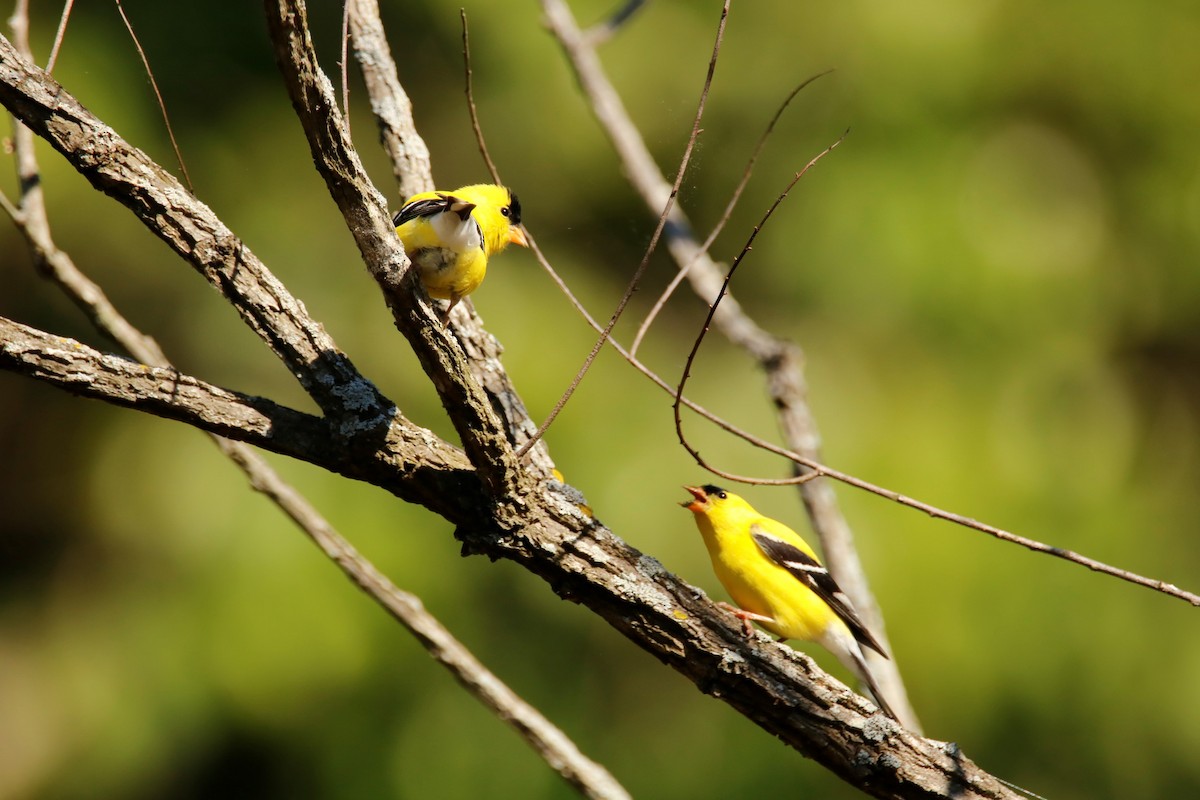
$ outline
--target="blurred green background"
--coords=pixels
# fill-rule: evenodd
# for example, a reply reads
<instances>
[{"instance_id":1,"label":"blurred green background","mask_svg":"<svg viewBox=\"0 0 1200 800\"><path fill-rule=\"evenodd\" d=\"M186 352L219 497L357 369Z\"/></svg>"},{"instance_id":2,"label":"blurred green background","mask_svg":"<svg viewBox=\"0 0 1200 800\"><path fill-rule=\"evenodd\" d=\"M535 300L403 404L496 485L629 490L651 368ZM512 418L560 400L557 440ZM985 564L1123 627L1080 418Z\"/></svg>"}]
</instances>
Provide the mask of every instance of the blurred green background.
<instances>
[{"instance_id":1,"label":"blurred green background","mask_svg":"<svg viewBox=\"0 0 1200 800\"><path fill-rule=\"evenodd\" d=\"M1193 3L992 2L976 3L735 3L700 143L680 201L702 232L716 221L764 124L791 87L821 69L837 70L805 91L783 119L714 255L729 260L792 173L849 127L847 141L805 178L758 240L734 290L768 328L801 344L828 463L919 499L1194 590L1200 589L1200 54L1200 7ZM574 794L346 580L194 430L0 373L0 798L569 797ZM987 770L1055 799L1196 796L1200 791L1200 612L1186 604L845 489L838 489L889 622L890 638L929 736L955 741ZM513 564L460 558L448 523L374 489L272 456L270 460L399 585L413 591L490 666L640 797L857 796L856 792L695 688ZM416 422L453 436L313 170L254 4L179 4L125 0L166 101L195 189L303 301L361 368ZM551 261L599 318L609 315L653 228L589 114L534 3L470 3L477 99L492 151ZM311 410L300 390L224 302L129 216L41 146L44 183L57 241L187 373ZM548 437L556 461L609 527L685 579L722 598L678 486L708 479L676 444L667 397L610 354L603 356ZM651 2L601 54L664 170L673 175L695 108L719 15L715 2ZM548 412L594 338L526 252L500 258L475 300L534 416ZM458 3L383 2L392 43L442 187L485 179L463 104ZM55 76L91 110L166 166L174 163L152 93L114 5L77 4ZM65 298L35 276L17 233L0 224L0 315L107 348ZM698 401L765 437L776 435L758 374L716 336L709 337L689 389ZM646 361L674 380L705 311L686 291L671 304L642 351ZM731 470L779 476L786 466L691 419L687 429L706 457ZM352 84L352 132L379 187L399 205L361 86ZM313 3L313 31L328 71L337 73L339 4ZM744 492L761 510L806 528L793 490L756 488ZM625 339L674 268L658 256L620 331ZM38 4L34 46L44 64L59 9ZM611 11L610 2L574 2L585 25ZM0 185L15 197L11 162Z\"/></svg>"}]
</instances>

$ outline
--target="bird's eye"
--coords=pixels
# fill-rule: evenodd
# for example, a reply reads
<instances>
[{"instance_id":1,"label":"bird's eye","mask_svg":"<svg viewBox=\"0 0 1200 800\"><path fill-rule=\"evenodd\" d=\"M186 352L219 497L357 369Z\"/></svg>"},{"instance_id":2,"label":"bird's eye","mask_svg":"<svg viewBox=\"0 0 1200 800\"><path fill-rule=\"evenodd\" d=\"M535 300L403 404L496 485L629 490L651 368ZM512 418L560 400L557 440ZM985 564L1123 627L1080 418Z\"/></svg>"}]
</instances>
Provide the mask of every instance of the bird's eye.
<instances>
[{"instance_id":1,"label":"bird's eye","mask_svg":"<svg viewBox=\"0 0 1200 800\"><path fill-rule=\"evenodd\" d=\"M727 499L727 493L723 491L717 493L717 497L722 500Z\"/></svg>"},{"instance_id":2,"label":"bird's eye","mask_svg":"<svg viewBox=\"0 0 1200 800\"><path fill-rule=\"evenodd\" d=\"M509 217L511 212L510 207L506 206L506 207L501 208L500 213L505 217Z\"/></svg>"}]
</instances>

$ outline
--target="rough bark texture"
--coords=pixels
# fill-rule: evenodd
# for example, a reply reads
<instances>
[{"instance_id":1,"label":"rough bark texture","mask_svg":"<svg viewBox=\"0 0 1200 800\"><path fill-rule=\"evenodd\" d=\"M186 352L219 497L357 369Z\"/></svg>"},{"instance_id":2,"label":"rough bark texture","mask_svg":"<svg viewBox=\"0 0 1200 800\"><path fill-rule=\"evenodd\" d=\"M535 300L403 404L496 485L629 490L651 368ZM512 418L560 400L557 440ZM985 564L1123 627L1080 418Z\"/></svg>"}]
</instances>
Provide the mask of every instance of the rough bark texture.
<instances>
[{"instance_id":1,"label":"rough bark texture","mask_svg":"<svg viewBox=\"0 0 1200 800\"><path fill-rule=\"evenodd\" d=\"M150 369L14 323L0 324L0 365L85 396L134 407L302 459L424 505L453 522L466 552L513 560L546 581L561 597L587 606L639 646L784 741L875 797L1007 798L1015 796L949 745L911 735L815 666L809 658L761 635L747 641L737 620L625 542L575 503L572 495L540 472L514 463L508 432L476 379L458 339L445 329L404 276L408 264L391 230L381 195L372 188L340 130L331 88L312 60L300 4L266 3L279 61L317 162L371 272L385 282L396 323L419 355L463 441L466 454L409 422L359 372L308 313L218 219L161 168L94 117L58 85L0 39L0 101L98 187L126 206L238 308L245 321L285 362L327 416L321 420L261 399L234 394L172 370Z\"/></svg>"}]
</instances>

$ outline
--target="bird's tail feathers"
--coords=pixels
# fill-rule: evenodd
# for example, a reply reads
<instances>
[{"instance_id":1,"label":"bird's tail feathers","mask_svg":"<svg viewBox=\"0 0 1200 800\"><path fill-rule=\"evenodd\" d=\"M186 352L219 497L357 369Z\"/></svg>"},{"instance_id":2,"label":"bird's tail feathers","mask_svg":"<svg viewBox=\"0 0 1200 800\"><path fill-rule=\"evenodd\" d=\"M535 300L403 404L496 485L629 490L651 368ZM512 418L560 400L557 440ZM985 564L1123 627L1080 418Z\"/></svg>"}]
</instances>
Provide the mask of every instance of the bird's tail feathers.
<instances>
[{"instance_id":1,"label":"bird's tail feathers","mask_svg":"<svg viewBox=\"0 0 1200 800\"><path fill-rule=\"evenodd\" d=\"M841 630L831 625L821 644L834 654L845 667L853 673L869 692L879 709L894 720L900 719L884 698L865 659L863 651L858 642L848 630Z\"/></svg>"}]
</instances>

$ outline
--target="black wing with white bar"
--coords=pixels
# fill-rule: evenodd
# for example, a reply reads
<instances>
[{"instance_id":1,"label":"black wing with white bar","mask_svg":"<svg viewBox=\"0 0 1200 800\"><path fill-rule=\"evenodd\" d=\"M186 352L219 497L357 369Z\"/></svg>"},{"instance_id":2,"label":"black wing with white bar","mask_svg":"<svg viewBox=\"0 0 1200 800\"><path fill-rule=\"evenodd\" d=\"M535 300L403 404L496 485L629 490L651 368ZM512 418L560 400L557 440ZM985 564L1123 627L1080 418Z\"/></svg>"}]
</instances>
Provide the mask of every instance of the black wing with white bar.
<instances>
[{"instance_id":1,"label":"black wing with white bar","mask_svg":"<svg viewBox=\"0 0 1200 800\"><path fill-rule=\"evenodd\" d=\"M406 204L393 216L393 224L397 227L411 220L424 217L431 217L443 213L452 211L465 221L476 206L449 194L440 194L435 198L423 199Z\"/></svg>"},{"instance_id":2,"label":"black wing with white bar","mask_svg":"<svg viewBox=\"0 0 1200 800\"><path fill-rule=\"evenodd\" d=\"M840 619L846 624L857 641L886 657L886 652L861 621L848 598L841 590L827 569L811 556L789 543L769 533L758 525L751 525L751 535L756 544L767 558L787 571L826 602Z\"/></svg>"}]
</instances>

